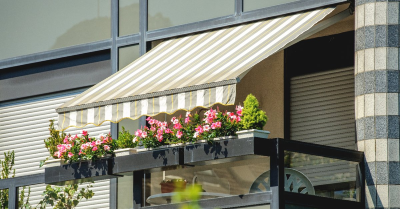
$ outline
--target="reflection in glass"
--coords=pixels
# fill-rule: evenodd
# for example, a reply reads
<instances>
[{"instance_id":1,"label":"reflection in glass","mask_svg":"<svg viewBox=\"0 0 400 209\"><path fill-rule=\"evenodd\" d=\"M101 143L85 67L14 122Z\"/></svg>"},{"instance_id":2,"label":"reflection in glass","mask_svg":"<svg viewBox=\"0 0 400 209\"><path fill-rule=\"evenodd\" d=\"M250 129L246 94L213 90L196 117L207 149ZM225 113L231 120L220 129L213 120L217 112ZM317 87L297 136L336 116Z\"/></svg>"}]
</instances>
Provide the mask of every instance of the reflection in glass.
<instances>
[{"instance_id":1,"label":"reflection in glass","mask_svg":"<svg viewBox=\"0 0 400 209\"><path fill-rule=\"evenodd\" d=\"M139 57L140 57L140 53L139 50L140 50L139 45L133 45L131 46L123 47L119 48L119 70L123 69L125 67L134 61Z\"/></svg>"},{"instance_id":2,"label":"reflection in glass","mask_svg":"<svg viewBox=\"0 0 400 209\"><path fill-rule=\"evenodd\" d=\"M119 36L123 36L138 33L139 31L139 0L119 0Z\"/></svg>"},{"instance_id":3,"label":"reflection in glass","mask_svg":"<svg viewBox=\"0 0 400 209\"><path fill-rule=\"evenodd\" d=\"M180 179L187 180L186 187L190 186L196 183L200 185L202 189L202 199L214 198L235 195L248 194L252 185L257 177L270 170L270 158L263 156L248 156L246 157L238 158L233 161L233 159L207 161L196 164L193 166L185 166L172 170L153 172L149 174L150 178L146 181L147 193L145 193L147 204L155 205L171 203L171 200L174 193L162 193L161 183L169 180Z\"/></svg>"},{"instance_id":4,"label":"reflection in glass","mask_svg":"<svg viewBox=\"0 0 400 209\"><path fill-rule=\"evenodd\" d=\"M211 0L167 0L148 0L148 21L149 19L148 28L150 30L154 30L174 26L205 20L229 15L233 15L234 11L234 0L217 0L219 1Z\"/></svg>"},{"instance_id":5,"label":"reflection in glass","mask_svg":"<svg viewBox=\"0 0 400 209\"><path fill-rule=\"evenodd\" d=\"M250 11L253 10L265 8L284 4L299 1L301 0L244 0L244 12Z\"/></svg>"},{"instance_id":6,"label":"reflection in glass","mask_svg":"<svg viewBox=\"0 0 400 209\"><path fill-rule=\"evenodd\" d=\"M40 1L2 1L0 8L0 44L1 48L0 53L0 59L3 59L40 52L107 39L111 38L111 19L110 21L111 7L110 0L87 0L83 1L79 0L62 0L60 1L46 0Z\"/></svg>"},{"instance_id":7,"label":"reflection in glass","mask_svg":"<svg viewBox=\"0 0 400 209\"><path fill-rule=\"evenodd\" d=\"M360 191L357 185L359 178L357 178L358 167L358 163L336 159L293 152L285 151L285 191L314 195L352 201L360 201Z\"/></svg>"}]
</instances>

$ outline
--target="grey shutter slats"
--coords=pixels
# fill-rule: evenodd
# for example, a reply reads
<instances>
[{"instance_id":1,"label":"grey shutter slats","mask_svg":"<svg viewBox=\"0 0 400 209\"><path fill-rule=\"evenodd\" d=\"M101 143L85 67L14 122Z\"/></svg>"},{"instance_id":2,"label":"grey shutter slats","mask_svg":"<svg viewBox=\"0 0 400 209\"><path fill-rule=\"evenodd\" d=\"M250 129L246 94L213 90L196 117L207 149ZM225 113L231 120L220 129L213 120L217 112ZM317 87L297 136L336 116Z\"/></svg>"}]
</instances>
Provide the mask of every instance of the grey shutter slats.
<instances>
[{"instance_id":1,"label":"grey shutter slats","mask_svg":"<svg viewBox=\"0 0 400 209\"><path fill-rule=\"evenodd\" d=\"M84 91L82 90L76 90L68 92L55 94L28 99L19 100L11 102L0 103L0 159L4 159L3 152L15 150L15 162L16 176L30 175L44 172L43 168L39 169L39 161L44 159L50 155L44 145L43 140L49 136L48 126L50 119L55 119L56 126L58 117L55 109L67 101ZM92 190L96 194L90 201L82 201L77 208L109 208L109 180L94 182ZM31 190L30 203L34 206L42 199L42 195L46 185L41 184L31 186ZM88 126L84 128L91 136L95 137L102 133L108 133L110 130L109 122L105 122L102 126ZM76 129L70 128L66 133L79 134L81 129ZM86 184L80 186L82 189Z\"/></svg>"},{"instance_id":2,"label":"grey shutter slats","mask_svg":"<svg viewBox=\"0 0 400 209\"><path fill-rule=\"evenodd\" d=\"M352 68L334 70L294 77L291 80L290 128L291 132L290 135L292 140L296 140L325 145L336 146L343 148L354 149L355 128L354 107L354 73Z\"/></svg>"}]
</instances>

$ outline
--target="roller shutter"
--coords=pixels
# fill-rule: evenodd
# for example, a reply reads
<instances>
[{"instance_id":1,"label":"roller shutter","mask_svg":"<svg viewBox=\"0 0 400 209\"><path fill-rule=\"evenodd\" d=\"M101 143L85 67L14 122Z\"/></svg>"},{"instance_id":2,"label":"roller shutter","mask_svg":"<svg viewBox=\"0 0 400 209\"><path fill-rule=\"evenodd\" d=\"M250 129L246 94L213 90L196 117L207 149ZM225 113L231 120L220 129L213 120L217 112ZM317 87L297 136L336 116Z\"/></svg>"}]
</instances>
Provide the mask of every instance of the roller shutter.
<instances>
[{"instance_id":1,"label":"roller shutter","mask_svg":"<svg viewBox=\"0 0 400 209\"><path fill-rule=\"evenodd\" d=\"M48 130L49 120L58 118L55 109L70 99L83 92L83 90L76 90L67 92L20 100L9 102L0 103L0 159L4 158L2 153L13 150L15 151L15 162L16 176L30 175L44 172L43 168L39 169L39 161L44 159L49 155L47 150L44 146L43 140L49 136ZM95 196L90 200L81 202L78 208L109 208L109 180L94 182L93 189ZM107 122L100 126L88 126L84 128L94 137L102 133L108 133L110 130L110 124ZM42 199L41 195L45 188L45 184L31 186L31 204L36 205L39 200ZM68 129L67 133L75 134L81 131L77 129Z\"/></svg>"},{"instance_id":2,"label":"roller shutter","mask_svg":"<svg viewBox=\"0 0 400 209\"><path fill-rule=\"evenodd\" d=\"M349 149L355 149L355 121L354 98L354 68L346 68L293 77L291 80L290 127L290 138L293 140L330 146ZM314 186L351 182L355 181L355 174L356 164L345 161L301 154L298 153L291 157L291 167L304 173L310 180Z\"/></svg>"},{"instance_id":3,"label":"roller shutter","mask_svg":"<svg viewBox=\"0 0 400 209\"><path fill-rule=\"evenodd\" d=\"M291 80L290 127L290 139L295 140L336 147L351 149L355 149L355 121L354 98L354 72L353 68L340 69L328 71L301 76L293 77Z\"/></svg>"}]
</instances>

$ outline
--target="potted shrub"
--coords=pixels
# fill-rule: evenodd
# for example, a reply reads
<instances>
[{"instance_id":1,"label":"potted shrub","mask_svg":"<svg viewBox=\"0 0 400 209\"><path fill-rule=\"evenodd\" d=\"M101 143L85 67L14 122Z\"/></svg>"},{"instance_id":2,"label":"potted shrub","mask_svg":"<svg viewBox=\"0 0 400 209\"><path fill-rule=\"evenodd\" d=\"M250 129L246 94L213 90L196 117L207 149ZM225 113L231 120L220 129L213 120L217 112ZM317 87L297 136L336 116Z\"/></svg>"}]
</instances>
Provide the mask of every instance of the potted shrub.
<instances>
[{"instance_id":1,"label":"potted shrub","mask_svg":"<svg viewBox=\"0 0 400 209\"><path fill-rule=\"evenodd\" d=\"M117 157L129 155L137 153L137 149L134 147L137 147L138 143L137 137L136 137L133 135L123 127L122 126L122 131L119 132L118 138L116 141L118 149L114 150L115 156Z\"/></svg>"},{"instance_id":2,"label":"potted shrub","mask_svg":"<svg viewBox=\"0 0 400 209\"><path fill-rule=\"evenodd\" d=\"M49 130L51 136L45 140L45 144L48 149L53 160L46 159L45 165L49 167L54 166L59 166L63 164L75 162L79 162L83 161L94 160L106 157L111 157L114 150L116 146L116 141L112 139L110 134L102 134L97 137L89 137L88 131L82 130L81 134L73 136L69 133L68 135L63 132L56 131L54 128L53 121L51 121ZM43 163L41 161L41 166Z\"/></svg>"},{"instance_id":3,"label":"potted shrub","mask_svg":"<svg viewBox=\"0 0 400 209\"><path fill-rule=\"evenodd\" d=\"M186 187L186 185L187 181L184 179L174 179L172 180L164 180L160 183L161 187L161 192L164 193L170 193L175 191L175 190L179 191L183 191Z\"/></svg>"},{"instance_id":4,"label":"potted shrub","mask_svg":"<svg viewBox=\"0 0 400 209\"><path fill-rule=\"evenodd\" d=\"M235 132L238 134L238 138L256 137L267 138L270 132L268 131L264 131L262 130L268 119L268 118L265 112L259 108L259 103L255 96L251 94L249 94L244 102L244 107L242 111L242 115L243 115L241 122L241 127L242 131Z\"/></svg>"}]
</instances>

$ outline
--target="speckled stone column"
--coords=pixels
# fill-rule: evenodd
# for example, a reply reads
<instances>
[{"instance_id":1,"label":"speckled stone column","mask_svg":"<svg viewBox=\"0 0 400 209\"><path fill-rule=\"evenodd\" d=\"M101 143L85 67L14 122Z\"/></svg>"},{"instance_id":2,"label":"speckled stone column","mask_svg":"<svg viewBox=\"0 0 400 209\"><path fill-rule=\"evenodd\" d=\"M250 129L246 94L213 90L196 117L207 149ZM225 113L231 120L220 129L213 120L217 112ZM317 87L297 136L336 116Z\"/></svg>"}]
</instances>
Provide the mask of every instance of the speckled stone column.
<instances>
[{"instance_id":1,"label":"speckled stone column","mask_svg":"<svg viewBox=\"0 0 400 209\"><path fill-rule=\"evenodd\" d=\"M394 0L384 1L360 0L356 1L355 19L356 35L355 40L356 44L355 49L355 79L356 85L355 90L356 94L355 103L356 112L357 142L358 150L365 152L366 164L366 208L400 208L400 175L399 142L399 2Z\"/></svg>"}]
</instances>

